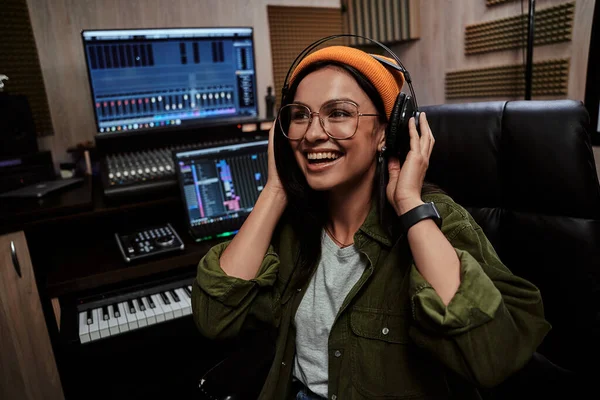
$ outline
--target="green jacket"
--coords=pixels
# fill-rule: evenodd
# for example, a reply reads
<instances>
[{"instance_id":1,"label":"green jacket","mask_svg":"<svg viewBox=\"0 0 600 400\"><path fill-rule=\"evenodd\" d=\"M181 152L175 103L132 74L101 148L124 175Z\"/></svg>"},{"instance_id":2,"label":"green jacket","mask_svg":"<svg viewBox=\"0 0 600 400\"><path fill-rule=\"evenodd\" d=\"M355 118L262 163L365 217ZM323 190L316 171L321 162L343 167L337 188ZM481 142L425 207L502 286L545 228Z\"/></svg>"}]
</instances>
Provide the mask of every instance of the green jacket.
<instances>
[{"instance_id":1,"label":"green jacket","mask_svg":"<svg viewBox=\"0 0 600 400\"><path fill-rule=\"evenodd\" d=\"M461 264L461 285L451 301L446 307L429 283L420 275L412 260L406 237L400 237L394 244L378 222L378 214L374 206L354 238L355 244L368 260L368 266L345 300L332 327L329 339L329 399L375 399L477 398L476 387L493 387L525 365L551 327L544 318L542 301L539 290L529 282L511 273L503 264L481 229L466 210L441 193L424 196L423 201L434 201L443 218L442 231L456 250ZM208 338L227 338L239 335L255 321L270 323L278 329L275 359L259 398L274 400L293 398L290 388L295 347L294 315L305 291L290 284L298 244L290 225L283 227L279 236L274 237L256 278L248 281L228 276L220 269L219 258L228 243L217 244L200 261L193 289L193 315L200 332Z\"/></svg>"}]
</instances>

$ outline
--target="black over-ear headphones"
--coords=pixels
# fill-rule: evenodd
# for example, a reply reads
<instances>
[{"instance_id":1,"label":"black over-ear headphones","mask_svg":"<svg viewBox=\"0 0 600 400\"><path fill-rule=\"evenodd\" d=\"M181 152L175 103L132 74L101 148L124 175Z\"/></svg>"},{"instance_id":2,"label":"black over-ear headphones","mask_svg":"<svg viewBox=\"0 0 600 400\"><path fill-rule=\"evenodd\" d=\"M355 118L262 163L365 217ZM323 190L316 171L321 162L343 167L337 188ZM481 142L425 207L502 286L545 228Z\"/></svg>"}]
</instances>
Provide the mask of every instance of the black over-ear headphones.
<instances>
[{"instance_id":1,"label":"black over-ear headphones","mask_svg":"<svg viewBox=\"0 0 600 400\"><path fill-rule=\"evenodd\" d=\"M343 37L351 37L360 38L368 41L381 47L395 60L397 64L392 63L379 55L369 54L387 68L391 68L401 72L403 74L410 91L410 95L400 92L397 97L389 119L386 131L386 138L385 151L386 155L396 156L403 162L410 148L410 140L408 128L408 120L413 116L419 133L419 111L410 75L400 60L388 47L377 41L363 36L351 34L339 34L322 38L314 42L305 48L295 59L287 72L282 90L282 97L281 104L284 104L289 91L289 78L292 72L302 59L306 57L315 48L328 41Z\"/></svg>"}]
</instances>

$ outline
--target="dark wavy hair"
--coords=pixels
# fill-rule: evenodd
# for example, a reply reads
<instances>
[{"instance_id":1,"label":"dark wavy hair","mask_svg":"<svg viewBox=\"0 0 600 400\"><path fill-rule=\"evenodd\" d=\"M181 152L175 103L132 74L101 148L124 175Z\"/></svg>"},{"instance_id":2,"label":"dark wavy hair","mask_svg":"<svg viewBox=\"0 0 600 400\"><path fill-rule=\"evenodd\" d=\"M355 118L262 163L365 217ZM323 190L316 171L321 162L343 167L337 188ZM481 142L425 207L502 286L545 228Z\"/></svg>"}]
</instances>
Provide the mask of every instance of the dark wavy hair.
<instances>
[{"instance_id":1,"label":"dark wavy hair","mask_svg":"<svg viewBox=\"0 0 600 400\"><path fill-rule=\"evenodd\" d=\"M299 243L299 252L297 256L297 286L302 286L310 276L313 268L316 267L321 251L321 232L327 221L326 193L312 189L308 184L305 177L297 163L292 148L283 133L277 120L274 138L274 152L277 171L288 200L288 204L284 217L286 221L290 223ZM386 124L387 120L383 100L374 86L364 75L354 68L342 63L331 61L321 61L310 65L300 72L289 89L284 101L281 106L292 103L299 84L308 74L327 67L334 67L350 75L371 100L380 116L379 123ZM378 205L378 210L380 222L393 238L399 233L397 218L389 218L390 214L396 216L387 201L385 190L388 182L386 162L382 168L377 162L376 180L374 187L373 196ZM430 184L424 184L422 194L441 190Z\"/></svg>"}]
</instances>

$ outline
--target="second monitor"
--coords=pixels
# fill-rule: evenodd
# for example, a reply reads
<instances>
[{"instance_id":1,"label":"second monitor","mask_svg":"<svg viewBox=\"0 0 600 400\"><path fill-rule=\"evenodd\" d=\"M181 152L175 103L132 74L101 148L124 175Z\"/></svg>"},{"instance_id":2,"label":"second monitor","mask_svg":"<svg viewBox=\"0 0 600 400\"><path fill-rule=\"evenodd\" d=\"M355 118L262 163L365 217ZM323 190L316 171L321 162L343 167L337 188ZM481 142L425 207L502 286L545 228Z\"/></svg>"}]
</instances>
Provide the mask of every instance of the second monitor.
<instances>
[{"instance_id":1,"label":"second monitor","mask_svg":"<svg viewBox=\"0 0 600 400\"><path fill-rule=\"evenodd\" d=\"M254 206L267 181L268 161L267 149L269 140L257 141L174 153L176 171L186 214L188 227L195 240L204 240L235 234Z\"/></svg>"}]
</instances>

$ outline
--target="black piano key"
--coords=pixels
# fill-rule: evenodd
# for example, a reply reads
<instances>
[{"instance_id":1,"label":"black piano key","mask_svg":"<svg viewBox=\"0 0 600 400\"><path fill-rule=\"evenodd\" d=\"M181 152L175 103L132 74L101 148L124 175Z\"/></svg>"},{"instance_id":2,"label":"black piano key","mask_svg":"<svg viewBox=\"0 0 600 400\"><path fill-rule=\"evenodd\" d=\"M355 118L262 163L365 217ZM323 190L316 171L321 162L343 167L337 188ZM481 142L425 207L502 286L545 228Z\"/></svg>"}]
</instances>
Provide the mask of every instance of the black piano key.
<instances>
[{"instance_id":1,"label":"black piano key","mask_svg":"<svg viewBox=\"0 0 600 400\"><path fill-rule=\"evenodd\" d=\"M150 308L152 309L156 308L156 306L151 297L150 296L146 296L146 299L148 303Z\"/></svg>"},{"instance_id":2,"label":"black piano key","mask_svg":"<svg viewBox=\"0 0 600 400\"><path fill-rule=\"evenodd\" d=\"M107 306L103 306L102 308L103 320L108 320L109 318L108 308Z\"/></svg>"},{"instance_id":3,"label":"black piano key","mask_svg":"<svg viewBox=\"0 0 600 400\"><path fill-rule=\"evenodd\" d=\"M131 299L127 300L127 303L130 310L130 313L136 313L135 307Z\"/></svg>"},{"instance_id":4,"label":"black piano key","mask_svg":"<svg viewBox=\"0 0 600 400\"><path fill-rule=\"evenodd\" d=\"M169 305L170 303L170 301L164 292L161 292L159 293L161 298L162 299L164 304Z\"/></svg>"},{"instance_id":5,"label":"black piano key","mask_svg":"<svg viewBox=\"0 0 600 400\"><path fill-rule=\"evenodd\" d=\"M175 301L176 302L180 302L180 299L176 292L173 290L169 290L169 292L172 296Z\"/></svg>"},{"instance_id":6,"label":"black piano key","mask_svg":"<svg viewBox=\"0 0 600 400\"><path fill-rule=\"evenodd\" d=\"M93 314L92 309L88 309L87 312L87 324L89 325L93 324Z\"/></svg>"},{"instance_id":7,"label":"black piano key","mask_svg":"<svg viewBox=\"0 0 600 400\"><path fill-rule=\"evenodd\" d=\"M138 305L141 311L145 311L146 308L141 298L137 298Z\"/></svg>"},{"instance_id":8,"label":"black piano key","mask_svg":"<svg viewBox=\"0 0 600 400\"><path fill-rule=\"evenodd\" d=\"M191 291L187 286L183 288L186 294L187 294L191 299L192 295Z\"/></svg>"},{"instance_id":9,"label":"black piano key","mask_svg":"<svg viewBox=\"0 0 600 400\"><path fill-rule=\"evenodd\" d=\"M113 315L114 313L115 318L119 318L120 316L120 312L118 306L118 304L114 304L112 305L113 311Z\"/></svg>"}]
</instances>

